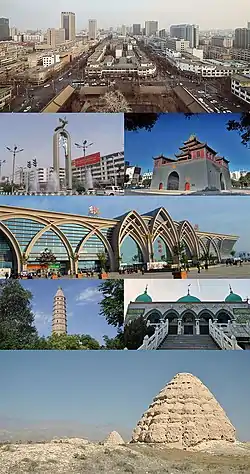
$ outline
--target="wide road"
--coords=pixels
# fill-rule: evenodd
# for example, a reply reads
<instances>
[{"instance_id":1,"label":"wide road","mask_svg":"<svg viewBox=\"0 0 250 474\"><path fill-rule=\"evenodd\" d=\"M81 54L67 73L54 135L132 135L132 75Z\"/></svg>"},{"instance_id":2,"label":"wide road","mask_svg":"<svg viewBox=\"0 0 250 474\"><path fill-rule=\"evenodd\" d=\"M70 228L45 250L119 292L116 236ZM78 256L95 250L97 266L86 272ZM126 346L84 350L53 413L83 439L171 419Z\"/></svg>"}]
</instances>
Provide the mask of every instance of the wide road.
<instances>
[{"instance_id":1,"label":"wide road","mask_svg":"<svg viewBox=\"0 0 250 474\"><path fill-rule=\"evenodd\" d=\"M83 54L63 71L60 71L51 81L51 79L40 86L29 86L20 88L21 92L20 95L13 100L10 111L15 112L22 112L30 106L29 112L39 112L62 90L74 80L83 79L84 75L84 71L87 61L88 56L93 53L88 52Z\"/></svg>"}]
</instances>

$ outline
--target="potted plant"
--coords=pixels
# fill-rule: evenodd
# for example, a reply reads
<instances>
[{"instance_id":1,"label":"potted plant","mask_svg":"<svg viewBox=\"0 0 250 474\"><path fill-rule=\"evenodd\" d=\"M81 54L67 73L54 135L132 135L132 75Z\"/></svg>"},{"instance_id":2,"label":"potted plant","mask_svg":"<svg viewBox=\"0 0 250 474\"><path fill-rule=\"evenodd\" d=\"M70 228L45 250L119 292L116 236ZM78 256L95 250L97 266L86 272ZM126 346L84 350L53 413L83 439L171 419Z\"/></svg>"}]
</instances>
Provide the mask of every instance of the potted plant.
<instances>
[{"instance_id":1,"label":"potted plant","mask_svg":"<svg viewBox=\"0 0 250 474\"><path fill-rule=\"evenodd\" d=\"M173 253L176 258L176 259L178 266L172 272L173 278L176 279L186 279L187 277L187 269L186 271L188 260L187 258L185 245L183 242L179 242L173 249Z\"/></svg>"},{"instance_id":2,"label":"potted plant","mask_svg":"<svg viewBox=\"0 0 250 474\"><path fill-rule=\"evenodd\" d=\"M108 273L106 271L107 257L105 253L103 252L98 254L97 254L99 262L100 270L99 275L99 279L107 279L108 277Z\"/></svg>"}]
</instances>

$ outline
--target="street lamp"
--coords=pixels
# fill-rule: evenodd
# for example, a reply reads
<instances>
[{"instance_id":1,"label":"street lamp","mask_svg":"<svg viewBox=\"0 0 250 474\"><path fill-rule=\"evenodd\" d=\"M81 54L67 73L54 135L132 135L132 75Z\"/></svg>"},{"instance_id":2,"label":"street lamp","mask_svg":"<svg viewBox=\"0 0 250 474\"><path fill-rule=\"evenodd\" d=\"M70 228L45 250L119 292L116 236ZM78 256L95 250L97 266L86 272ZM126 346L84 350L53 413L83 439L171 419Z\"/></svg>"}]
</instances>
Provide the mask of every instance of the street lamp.
<instances>
[{"instance_id":1,"label":"street lamp","mask_svg":"<svg viewBox=\"0 0 250 474\"><path fill-rule=\"evenodd\" d=\"M13 157L12 175L12 194L13 192L14 185L15 173L15 162L17 153L24 151L23 149L17 149L19 148L15 145L13 149L13 151L11 148L7 147L6 148L8 151L12 153Z\"/></svg>"},{"instance_id":2,"label":"street lamp","mask_svg":"<svg viewBox=\"0 0 250 474\"><path fill-rule=\"evenodd\" d=\"M84 158L86 155L86 150L94 144L92 143L90 143L88 144L87 140L84 140L82 143L82 145L75 143L75 146L78 148L82 149L84 154Z\"/></svg>"}]
</instances>

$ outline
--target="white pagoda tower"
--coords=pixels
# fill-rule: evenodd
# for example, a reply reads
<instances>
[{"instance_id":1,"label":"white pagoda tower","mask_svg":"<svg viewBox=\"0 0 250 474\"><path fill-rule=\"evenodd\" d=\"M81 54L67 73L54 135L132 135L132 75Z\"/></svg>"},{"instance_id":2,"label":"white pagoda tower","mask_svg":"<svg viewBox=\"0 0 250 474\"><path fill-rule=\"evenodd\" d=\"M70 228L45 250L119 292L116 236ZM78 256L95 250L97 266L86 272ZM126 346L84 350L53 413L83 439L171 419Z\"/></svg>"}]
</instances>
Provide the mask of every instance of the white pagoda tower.
<instances>
[{"instance_id":1,"label":"white pagoda tower","mask_svg":"<svg viewBox=\"0 0 250 474\"><path fill-rule=\"evenodd\" d=\"M59 287L55 296L54 297L53 313L52 326L52 333L55 334L67 334L67 317L66 302L66 298L62 290L63 289Z\"/></svg>"}]
</instances>

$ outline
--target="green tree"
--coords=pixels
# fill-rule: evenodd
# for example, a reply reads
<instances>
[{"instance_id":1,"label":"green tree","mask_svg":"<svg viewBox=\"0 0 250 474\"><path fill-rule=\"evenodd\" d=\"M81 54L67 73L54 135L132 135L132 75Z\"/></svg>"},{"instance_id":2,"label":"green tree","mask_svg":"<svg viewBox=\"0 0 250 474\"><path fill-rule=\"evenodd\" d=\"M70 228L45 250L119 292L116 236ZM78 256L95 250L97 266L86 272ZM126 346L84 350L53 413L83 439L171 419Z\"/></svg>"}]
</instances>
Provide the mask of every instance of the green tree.
<instances>
[{"instance_id":1,"label":"green tree","mask_svg":"<svg viewBox=\"0 0 250 474\"><path fill-rule=\"evenodd\" d=\"M234 251L233 249L230 253L231 256L234 257L236 253L235 249Z\"/></svg>"},{"instance_id":2,"label":"green tree","mask_svg":"<svg viewBox=\"0 0 250 474\"><path fill-rule=\"evenodd\" d=\"M36 344L38 340L38 334L34 324L34 315L31 309L31 304L32 294L23 288L19 281L15 280L7 280L0 284L0 349L13 350L27 349Z\"/></svg>"},{"instance_id":3,"label":"green tree","mask_svg":"<svg viewBox=\"0 0 250 474\"><path fill-rule=\"evenodd\" d=\"M107 257L105 253L103 252L101 252L97 254L98 260L99 260L100 270L101 272L105 272L106 271L107 261Z\"/></svg>"},{"instance_id":4,"label":"green tree","mask_svg":"<svg viewBox=\"0 0 250 474\"><path fill-rule=\"evenodd\" d=\"M107 350L121 350L125 348L124 339L124 334L122 330L119 330L117 336L113 338L109 338L107 335L103 336L104 342L105 342L105 346L103 348Z\"/></svg>"},{"instance_id":5,"label":"green tree","mask_svg":"<svg viewBox=\"0 0 250 474\"><path fill-rule=\"evenodd\" d=\"M53 350L96 350L100 349L100 344L93 338L89 335L77 335L57 334L53 334L47 338L48 349Z\"/></svg>"},{"instance_id":6,"label":"green tree","mask_svg":"<svg viewBox=\"0 0 250 474\"><path fill-rule=\"evenodd\" d=\"M100 314L105 317L109 325L116 327L118 329L123 327L124 321L124 284L123 280L108 280L99 285L99 290L103 295L103 300L100 302L101 310Z\"/></svg>"},{"instance_id":7,"label":"green tree","mask_svg":"<svg viewBox=\"0 0 250 474\"><path fill-rule=\"evenodd\" d=\"M41 252L39 256L36 260L41 264L48 264L55 263L56 261L56 257L52 252L52 251L47 248L44 248L46 249L42 252Z\"/></svg>"},{"instance_id":8,"label":"green tree","mask_svg":"<svg viewBox=\"0 0 250 474\"><path fill-rule=\"evenodd\" d=\"M161 114L157 113L143 113L145 114L137 113L129 113L128 115L126 112L124 118L125 130L130 131L137 131L141 129L144 129L148 131L151 131L155 125Z\"/></svg>"},{"instance_id":9,"label":"green tree","mask_svg":"<svg viewBox=\"0 0 250 474\"><path fill-rule=\"evenodd\" d=\"M147 335L151 336L154 332L154 328L150 327L147 327L147 323L145 319L141 316L125 326L124 331L124 343L126 348L131 350L135 350L137 349L142 345L144 337Z\"/></svg>"},{"instance_id":10,"label":"green tree","mask_svg":"<svg viewBox=\"0 0 250 474\"><path fill-rule=\"evenodd\" d=\"M250 138L250 112L245 112L243 113L242 113L239 119L240 120L230 120L228 121L227 130L230 131L236 131L240 134L242 144L246 146L249 146Z\"/></svg>"}]
</instances>

